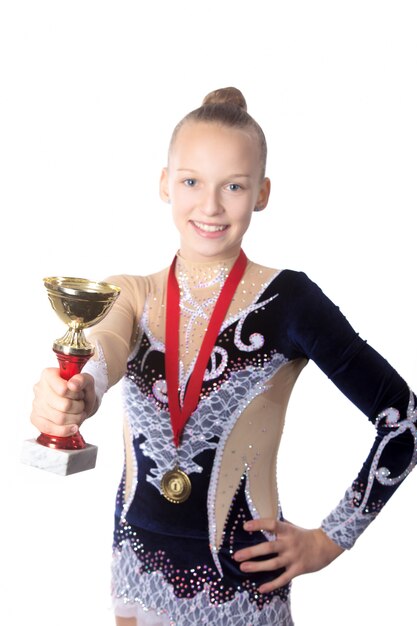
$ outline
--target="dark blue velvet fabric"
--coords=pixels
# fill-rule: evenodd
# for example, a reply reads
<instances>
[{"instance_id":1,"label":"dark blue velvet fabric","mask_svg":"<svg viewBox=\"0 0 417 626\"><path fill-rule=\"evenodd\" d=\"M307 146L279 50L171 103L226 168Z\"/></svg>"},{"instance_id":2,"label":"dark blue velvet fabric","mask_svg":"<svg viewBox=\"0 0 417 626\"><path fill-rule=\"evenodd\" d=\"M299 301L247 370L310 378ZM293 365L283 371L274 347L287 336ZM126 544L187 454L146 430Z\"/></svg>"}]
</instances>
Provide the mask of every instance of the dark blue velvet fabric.
<instances>
[{"instance_id":1,"label":"dark blue velvet fabric","mask_svg":"<svg viewBox=\"0 0 417 626\"><path fill-rule=\"evenodd\" d=\"M375 424L380 411L393 407L399 411L402 420L406 419L410 398L409 387L393 367L357 334L340 311L304 273L285 270L276 276L261 295L259 301L274 297L270 302L247 317L242 328L242 341L248 342L252 333L262 333L266 341L261 350L264 360L279 352L289 360L310 358L356 406ZM120 523L121 503L116 509L115 547L130 536L125 528L133 529L137 536L138 556L146 561L149 570L166 567L156 565L155 554L162 549L174 569L188 572L198 566L205 567L210 576L216 576L209 546L209 535L207 511L207 493L215 451L207 450L201 453L196 460L203 469L203 473L192 475L193 489L190 499L181 505L172 505L145 479L154 461L143 455L140 446L142 441L140 437L134 442L138 471L138 481L136 494L124 520ZM229 554L247 542L256 543L264 539L263 535L248 536L242 529L243 520L251 517L244 497L244 485L241 484L232 504L219 557L223 566L225 588L237 590L276 576L277 571L252 577L243 575ZM154 349L148 356L149 340L144 333L137 356L129 363L126 376L145 394L151 395L153 380L144 378L140 365L146 353L149 369L164 377L164 355ZM386 447L381 460L394 476L401 474L408 465L414 451L414 439L408 430L392 439ZM229 339L237 321L219 335L216 345L227 348L229 365L216 382L219 386L229 378L232 365L249 363L247 353L243 352ZM378 445L390 430L382 420L376 432L375 442L370 453L353 484L357 491L368 482L371 463ZM370 510L380 509L398 486L384 486L375 482L369 501ZM183 589L167 571L167 579L175 586L175 593L181 594ZM231 524L238 529L233 535L234 546L230 546ZM285 588L278 593L285 595L289 590ZM359 506L361 501L359 495L355 505Z\"/></svg>"},{"instance_id":2,"label":"dark blue velvet fabric","mask_svg":"<svg viewBox=\"0 0 417 626\"><path fill-rule=\"evenodd\" d=\"M321 289L304 274L285 271L280 276L281 294L285 289L287 309L284 323L288 340L294 353L312 360L353 403L357 407L375 424L380 412L392 407L398 410L402 420L407 419L407 411L410 401L410 395L415 406L415 398L406 382L387 361L356 333L337 306L324 295ZM392 438L384 450L380 465L389 468L392 477L399 476L408 466L415 449L415 440L408 428L404 433ZM354 491L363 491L368 481L371 465L377 448L382 440L392 429L381 419L376 432L376 437L370 453L353 484ZM380 510L400 485L382 485L375 480L368 502L368 511ZM358 506L362 500L358 499L355 504Z\"/></svg>"}]
</instances>

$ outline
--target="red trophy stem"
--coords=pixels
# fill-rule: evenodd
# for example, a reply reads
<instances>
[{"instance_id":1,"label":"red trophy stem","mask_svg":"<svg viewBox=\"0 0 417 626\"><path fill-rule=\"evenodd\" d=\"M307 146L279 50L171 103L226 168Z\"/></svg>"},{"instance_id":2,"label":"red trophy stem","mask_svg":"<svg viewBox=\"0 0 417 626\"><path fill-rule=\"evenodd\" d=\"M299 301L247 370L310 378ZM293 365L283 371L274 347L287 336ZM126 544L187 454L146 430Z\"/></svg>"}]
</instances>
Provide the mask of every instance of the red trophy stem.
<instances>
[{"instance_id":1,"label":"red trophy stem","mask_svg":"<svg viewBox=\"0 0 417 626\"><path fill-rule=\"evenodd\" d=\"M73 435L66 437L61 437L43 433L37 438L37 442L50 448L69 450L76 450L85 448L86 444L81 434L78 432ZM58 359L61 379L68 380L81 371L84 365L90 358L93 354L81 355L70 355L54 350Z\"/></svg>"}]
</instances>

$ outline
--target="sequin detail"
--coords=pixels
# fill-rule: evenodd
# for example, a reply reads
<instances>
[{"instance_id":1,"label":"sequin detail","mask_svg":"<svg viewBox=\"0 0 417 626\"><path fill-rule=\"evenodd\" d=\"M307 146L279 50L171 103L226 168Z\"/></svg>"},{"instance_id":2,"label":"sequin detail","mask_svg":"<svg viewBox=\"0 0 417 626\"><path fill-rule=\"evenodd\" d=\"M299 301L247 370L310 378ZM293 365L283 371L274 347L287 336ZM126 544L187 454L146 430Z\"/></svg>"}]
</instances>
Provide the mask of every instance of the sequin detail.
<instances>
[{"instance_id":1,"label":"sequin detail","mask_svg":"<svg viewBox=\"0 0 417 626\"><path fill-rule=\"evenodd\" d=\"M185 351L187 354L190 350L191 337L193 333L195 324L200 320L208 323L219 293L225 282L227 276L228 268L220 265L216 268L212 268L211 273L207 276L207 269L201 276L190 276L188 272L183 268L180 260L178 264L177 277L180 294L180 307L182 315L186 318L185 323ZM198 300L195 294L200 290L209 288L212 292L211 297ZM193 278L193 291L190 283ZM219 287L213 292L216 285Z\"/></svg>"},{"instance_id":2,"label":"sequin detail","mask_svg":"<svg viewBox=\"0 0 417 626\"><path fill-rule=\"evenodd\" d=\"M210 397L215 399L212 410L216 411L219 422L225 414L230 416L224 428L219 441L216 447L216 451L207 498L208 505L209 535L213 558L220 573L221 567L216 552L216 535L217 531L216 518L216 496L218 488L219 474L226 443L237 420L249 403L257 396L266 390L268 382L287 361L283 355L275 353L270 362L260 369L252 368L232 373L229 381L222 386L217 393Z\"/></svg>"},{"instance_id":3,"label":"sequin detail","mask_svg":"<svg viewBox=\"0 0 417 626\"><path fill-rule=\"evenodd\" d=\"M189 475L195 472L201 473L202 467L193 460L202 451L216 448L216 457L213 468L212 481L217 481L218 470L227 438L236 421L252 399L264 391L266 383L287 361L283 355L277 354L262 368L249 367L245 370L239 370L231 373L229 379L219 387L216 393L212 393L202 398L197 408L190 417L184 430L180 447L178 453L172 439L172 431L169 412L158 408L153 399L140 392L130 379L125 378L123 382L124 407L129 417L130 434L133 440L143 434L145 441L139 445L143 454L153 460L156 466L152 468L146 479L160 491L160 482L164 474L172 468L178 460L182 469ZM219 444L213 440L214 436L220 438ZM135 483L132 487L133 494L136 487Z\"/></svg>"},{"instance_id":4,"label":"sequin detail","mask_svg":"<svg viewBox=\"0 0 417 626\"><path fill-rule=\"evenodd\" d=\"M234 336L235 345L243 352L252 352L263 347L264 343L264 336L259 333L253 333L249 338L249 344L246 344L242 341L241 336L243 325L249 314L258 310L264 307L276 298L278 294L275 295L262 302L252 304L240 313Z\"/></svg>"},{"instance_id":5,"label":"sequin detail","mask_svg":"<svg viewBox=\"0 0 417 626\"><path fill-rule=\"evenodd\" d=\"M246 469L245 476L246 481L245 484L245 496L248 507L250 512L253 519L260 519L260 515L252 500L250 485L250 469L249 465ZM276 540L275 534L268 532L270 531L262 530L263 533L268 541L272 541ZM281 519L281 513L279 504L277 519Z\"/></svg>"},{"instance_id":6,"label":"sequin detail","mask_svg":"<svg viewBox=\"0 0 417 626\"><path fill-rule=\"evenodd\" d=\"M344 497L336 508L322 523L322 528L330 538L343 548L348 549L352 547L359 536L375 518L386 503L380 499L372 499L372 491L375 483L385 486L391 486L398 485L411 471L417 463L417 411L414 394L410 390L410 397L406 419L400 420L400 412L391 406L378 414L375 423L376 428L384 427L391 430L382 439L372 459L368 479L366 484L354 482L352 487L347 490ZM410 462L399 475L393 477L388 467L378 467L383 452L393 439L406 432L410 432L414 440L414 450Z\"/></svg>"},{"instance_id":7,"label":"sequin detail","mask_svg":"<svg viewBox=\"0 0 417 626\"><path fill-rule=\"evenodd\" d=\"M144 309L142 316L141 322L137 331L138 340L134 349L129 357L129 362L135 358L139 349L141 340L145 332L150 345L142 358L141 363L141 370L143 371L145 363L149 355L153 351L163 352L165 348L164 343L155 337L150 328L149 321L149 313L150 303L148 298L145 302Z\"/></svg>"},{"instance_id":8,"label":"sequin detail","mask_svg":"<svg viewBox=\"0 0 417 626\"><path fill-rule=\"evenodd\" d=\"M410 398L407 413L407 418L401 421L399 411L391 407L379 414L375 425L378 426L382 424L389 428L394 429L381 442L375 456L371 473L380 484L388 486L397 485L405 479L415 466L417 462L417 431L416 427L417 417L417 408L414 395L410 389ZM403 472L395 477L392 477L390 470L386 467L382 467L378 468L378 464L384 449L391 440L408 430L414 439L414 452L408 465ZM368 497L372 486L372 482L368 487L364 499L365 501Z\"/></svg>"},{"instance_id":9,"label":"sequin detail","mask_svg":"<svg viewBox=\"0 0 417 626\"><path fill-rule=\"evenodd\" d=\"M113 597L124 599L125 603L139 604L144 610L155 610L158 615L168 615L171 626L201 626L205 625L228 626L293 626L290 610L290 599L283 600L277 595L260 610L255 603L257 592L249 583L239 592L233 594L225 588L221 589L221 583L217 576L206 566L198 566L187 572L187 582L182 572L165 561L163 553L154 556L152 566L148 562L149 555L142 554L140 542L135 543L133 548L130 541L122 540L119 548L115 550L113 561ZM175 593L171 581L176 578L185 595L178 597Z\"/></svg>"},{"instance_id":10,"label":"sequin detail","mask_svg":"<svg viewBox=\"0 0 417 626\"><path fill-rule=\"evenodd\" d=\"M231 502L227 517L220 553L226 571L225 576L219 575L214 567L208 551L207 539L190 536L177 536L173 543L171 535L154 533L131 525L123 520L115 525L115 554L112 579L113 595L119 606L121 597L127 602L136 603L145 611L158 607L158 615L165 614L177 625L189 624L200 624L207 613L213 617L215 624L241 624L244 618L246 623L280 625L288 622L274 621L282 616L290 619L289 602L290 583L269 593L261 593L257 590L260 584L281 574L282 570L253 574L239 573L239 568L233 559L234 553L246 545L266 541L261 532L247 533L242 526L251 516L245 497L247 476L244 472ZM181 610L192 611L194 621L184 622ZM159 590L156 594L152 581L156 577L159 583ZM232 620L223 623L223 617ZM217 613L211 612L215 606ZM219 615L222 621L218 622Z\"/></svg>"}]
</instances>

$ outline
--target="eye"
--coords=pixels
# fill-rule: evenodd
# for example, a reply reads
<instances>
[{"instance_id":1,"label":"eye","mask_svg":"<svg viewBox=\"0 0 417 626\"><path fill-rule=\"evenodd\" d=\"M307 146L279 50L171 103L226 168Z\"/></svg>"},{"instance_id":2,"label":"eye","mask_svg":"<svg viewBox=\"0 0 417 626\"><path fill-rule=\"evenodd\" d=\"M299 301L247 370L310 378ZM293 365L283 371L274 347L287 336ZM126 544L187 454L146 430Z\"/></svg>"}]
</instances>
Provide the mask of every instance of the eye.
<instances>
[{"instance_id":1,"label":"eye","mask_svg":"<svg viewBox=\"0 0 417 626\"><path fill-rule=\"evenodd\" d=\"M197 182L196 179L190 178L188 178L183 181L183 182L185 186L189 187L193 187L195 186Z\"/></svg>"},{"instance_id":2,"label":"eye","mask_svg":"<svg viewBox=\"0 0 417 626\"><path fill-rule=\"evenodd\" d=\"M227 187L228 189L233 192L238 191L242 189L242 186L238 184L235 183L231 183L227 185Z\"/></svg>"}]
</instances>

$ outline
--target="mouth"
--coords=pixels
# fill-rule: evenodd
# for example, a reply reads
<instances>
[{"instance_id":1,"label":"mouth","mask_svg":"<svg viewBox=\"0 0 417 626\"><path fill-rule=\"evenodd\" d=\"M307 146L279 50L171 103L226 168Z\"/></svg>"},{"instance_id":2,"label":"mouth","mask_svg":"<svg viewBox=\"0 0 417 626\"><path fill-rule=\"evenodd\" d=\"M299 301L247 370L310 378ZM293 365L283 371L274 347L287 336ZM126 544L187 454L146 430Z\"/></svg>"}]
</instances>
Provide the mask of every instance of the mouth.
<instances>
[{"instance_id":1,"label":"mouth","mask_svg":"<svg viewBox=\"0 0 417 626\"><path fill-rule=\"evenodd\" d=\"M209 233L213 233L225 231L228 227L228 225L223 225L209 224L193 220L192 223L199 229L205 232Z\"/></svg>"}]
</instances>

